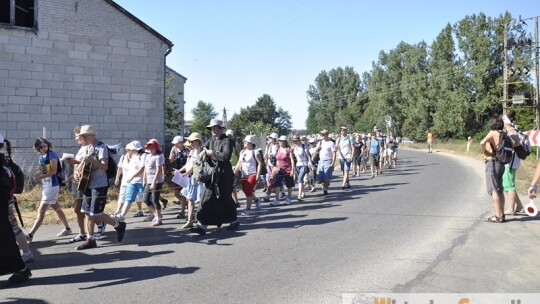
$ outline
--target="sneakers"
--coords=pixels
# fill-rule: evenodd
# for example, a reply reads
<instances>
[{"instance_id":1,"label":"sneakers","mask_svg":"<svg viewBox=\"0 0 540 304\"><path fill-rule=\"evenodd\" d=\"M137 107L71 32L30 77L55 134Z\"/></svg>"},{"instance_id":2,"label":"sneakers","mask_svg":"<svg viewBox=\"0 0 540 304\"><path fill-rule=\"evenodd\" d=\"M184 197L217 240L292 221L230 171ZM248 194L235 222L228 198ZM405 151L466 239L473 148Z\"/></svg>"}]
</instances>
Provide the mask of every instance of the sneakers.
<instances>
[{"instance_id":1,"label":"sneakers","mask_svg":"<svg viewBox=\"0 0 540 304\"><path fill-rule=\"evenodd\" d=\"M314 186L312 187L311 188L309 191L311 193L316 191L316 189Z\"/></svg>"},{"instance_id":2,"label":"sneakers","mask_svg":"<svg viewBox=\"0 0 540 304\"><path fill-rule=\"evenodd\" d=\"M94 248L98 247L95 239L87 239L84 243L76 247L76 250L84 250Z\"/></svg>"},{"instance_id":3,"label":"sneakers","mask_svg":"<svg viewBox=\"0 0 540 304\"><path fill-rule=\"evenodd\" d=\"M24 252L21 254L22 260L26 263L32 262L34 259L33 253L30 251L29 251L25 253Z\"/></svg>"},{"instance_id":4,"label":"sneakers","mask_svg":"<svg viewBox=\"0 0 540 304\"><path fill-rule=\"evenodd\" d=\"M232 230L236 230L239 226L240 225L239 220L234 220L236 221L231 222L227 228L225 229L232 231Z\"/></svg>"},{"instance_id":5,"label":"sneakers","mask_svg":"<svg viewBox=\"0 0 540 304\"><path fill-rule=\"evenodd\" d=\"M245 216L249 216L254 214L252 210L251 212L251 210L246 208L247 209L244 209L241 213L241 215Z\"/></svg>"},{"instance_id":6,"label":"sneakers","mask_svg":"<svg viewBox=\"0 0 540 304\"><path fill-rule=\"evenodd\" d=\"M323 195L328 195L328 191L327 190L323 190Z\"/></svg>"},{"instance_id":7,"label":"sneakers","mask_svg":"<svg viewBox=\"0 0 540 304\"><path fill-rule=\"evenodd\" d=\"M32 274L29 268L27 267L23 268L25 269L16 272L8 279L8 283L11 285L19 284L24 282L28 280L32 275Z\"/></svg>"},{"instance_id":8,"label":"sneakers","mask_svg":"<svg viewBox=\"0 0 540 304\"><path fill-rule=\"evenodd\" d=\"M118 222L118 226L114 228L117 232L117 241L120 242L122 241L125 235L126 227L126 223L124 222Z\"/></svg>"},{"instance_id":9,"label":"sneakers","mask_svg":"<svg viewBox=\"0 0 540 304\"><path fill-rule=\"evenodd\" d=\"M155 214L151 213L149 214L145 217L144 222L149 222L153 221L155 216L153 215Z\"/></svg>"},{"instance_id":10,"label":"sneakers","mask_svg":"<svg viewBox=\"0 0 540 304\"><path fill-rule=\"evenodd\" d=\"M143 217L144 215L144 214L142 210L138 210L138 211L134 213L133 217Z\"/></svg>"},{"instance_id":11,"label":"sneakers","mask_svg":"<svg viewBox=\"0 0 540 304\"><path fill-rule=\"evenodd\" d=\"M260 199L257 199L255 200L256 210L262 210L262 206L260 202Z\"/></svg>"},{"instance_id":12,"label":"sneakers","mask_svg":"<svg viewBox=\"0 0 540 304\"><path fill-rule=\"evenodd\" d=\"M69 243L73 243L77 242L86 241L87 237L86 234L80 234L75 237L69 240Z\"/></svg>"},{"instance_id":13,"label":"sneakers","mask_svg":"<svg viewBox=\"0 0 540 304\"><path fill-rule=\"evenodd\" d=\"M206 233L206 226L202 225L199 223L198 222L195 226L190 228L190 231L194 233L196 233L200 235L205 235Z\"/></svg>"},{"instance_id":14,"label":"sneakers","mask_svg":"<svg viewBox=\"0 0 540 304\"><path fill-rule=\"evenodd\" d=\"M125 221L125 217L121 214L117 214L115 218L116 220L120 222L124 222Z\"/></svg>"},{"instance_id":15,"label":"sneakers","mask_svg":"<svg viewBox=\"0 0 540 304\"><path fill-rule=\"evenodd\" d=\"M181 211L176 217L178 219L182 219L186 218L186 216L184 212L185 211Z\"/></svg>"},{"instance_id":16,"label":"sneakers","mask_svg":"<svg viewBox=\"0 0 540 304\"><path fill-rule=\"evenodd\" d=\"M72 232L70 228L64 228L61 232L57 234L57 237L65 236L71 234Z\"/></svg>"},{"instance_id":17,"label":"sneakers","mask_svg":"<svg viewBox=\"0 0 540 304\"><path fill-rule=\"evenodd\" d=\"M163 198L160 200L162 204L163 205L162 210L165 210L167 208L168 200Z\"/></svg>"},{"instance_id":18,"label":"sneakers","mask_svg":"<svg viewBox=\"0 0 540 304\"><path fill-rule=\"evenodd\" d=\"M292 203L292 201L290 197L287 197L285 201L286 206L287 205L291 205Z\"/></svg>"},{"instance_id":19,"label":"sneakers","mask_svg":"<svg viewBox=\"0 0 540 304\"><path fill-rule=\"evenodd\" d=\"M161 219L157 220L158 219L154 219L150 224L151 227L160 226L163 224Z\"/></svg>"},{"instance_id":20,"label":"sneakers","mask_svg":"<svg viewBox=\"0 0 540 304\"><path fill-rule=\"evenodd\" d=\"M102 222L97 226L98 230L94 235L95 238L101 238L105 236L104 233L105 233L106 223L104 222Z\"/></svg>"},{"instance_id":21,"label":"sneakers","mask_svg":"<svg viewBox=\"0 0 540 304\"><path fill-rule=\"evenodd\" d=\"M29 233L25 233L25 238L26 236L27 243L31 243L33 239L33 236Z\"/></svg>"},{"instance_id":22,"label":"sneakers","mask_svg":"<svg viewBox=\"0 0 540 304\"><path fill-rule=\"evenodd\" d=\"M281 192L280 195L280 199L284 199L286 195L285 192Z\"/></svg>"},{"instance_id":23,"label":"sneakers","mask_svg":"<svg viewBox=\"0 0 540 304\"><path fill-rule=\"evenodd\" d=\"M272 206L278 206L279 205L279 201L277 198L269 204Z\"/></svg>"},{"instance_id":24,"label":"sneakers","mask_svg":"<svg viewBox=\"0 0 540 304\"><path fill-rule=\"evenodd\" d=\"M270 196L268 195L264 197L263 200L263 201L268 202L270 202Z\"/></svg>"}]
</instances>

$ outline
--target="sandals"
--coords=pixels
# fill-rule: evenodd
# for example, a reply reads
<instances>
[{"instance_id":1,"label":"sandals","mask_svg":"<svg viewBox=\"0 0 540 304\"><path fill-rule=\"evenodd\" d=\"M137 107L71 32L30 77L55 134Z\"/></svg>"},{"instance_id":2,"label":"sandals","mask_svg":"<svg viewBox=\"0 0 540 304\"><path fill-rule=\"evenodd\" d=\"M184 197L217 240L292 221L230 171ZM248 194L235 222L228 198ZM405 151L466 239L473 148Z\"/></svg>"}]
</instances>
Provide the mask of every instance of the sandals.
<instances>
[{"instance_id":1,"label":"sandals","mask_svg":"<svg viewBox=\"0 0 540 304\"><path fill-rule=\"evenodd\" d=\"M504 215L501 217L500 218L494 215L490 217L485 219L485 222L496 223L504 223L505 221L505 215Z\"/></svg>"}]
</instances>

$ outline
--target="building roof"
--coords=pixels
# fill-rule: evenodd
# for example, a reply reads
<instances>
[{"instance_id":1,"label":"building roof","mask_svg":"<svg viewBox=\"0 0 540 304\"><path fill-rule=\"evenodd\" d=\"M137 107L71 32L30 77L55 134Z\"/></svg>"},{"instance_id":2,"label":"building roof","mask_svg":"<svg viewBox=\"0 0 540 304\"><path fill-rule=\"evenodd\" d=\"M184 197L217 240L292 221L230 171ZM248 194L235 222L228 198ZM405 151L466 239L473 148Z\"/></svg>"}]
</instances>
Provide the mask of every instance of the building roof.
<instances>
[{"instance_id":1,"label":"building roof","mask_svg":"<svg viewBox=\"0 0 540 304\"><path fill-rule=\"evenodd\" d=\"M118 4L112 0L105 0L105 1L131 19L141 26L164 42L170 47L171 49L174 44L169 40L141 20L135 16Z\"/></svg>"},{"instance_id":2,"label":"building roof","mask_svg":"<svg viewBox=\"0 0 540 304\"><path fill-rule=\"evenodd\" d=\"M167 70L175 74L181 78L183 78L185 83L186 80L187 82L187 78L173 69L168 66L167 67L166 66Z\"/></svg>"}]
</instances>

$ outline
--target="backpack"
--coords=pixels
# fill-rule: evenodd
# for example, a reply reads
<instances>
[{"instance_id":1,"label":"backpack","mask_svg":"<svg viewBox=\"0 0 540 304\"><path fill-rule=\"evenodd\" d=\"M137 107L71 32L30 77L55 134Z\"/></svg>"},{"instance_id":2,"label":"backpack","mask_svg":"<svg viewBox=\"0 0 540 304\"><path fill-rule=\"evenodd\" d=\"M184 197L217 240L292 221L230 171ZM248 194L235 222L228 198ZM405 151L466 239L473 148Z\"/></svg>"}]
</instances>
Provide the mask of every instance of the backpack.
<instances>
[{"instance_id":1,"label":"backpack","mask_svg":"<svg viewBox=\"0 0 540 304\"><path fill-rule=\"evenodd\" d=\"M116 177L117 169L118 167L116 162L112 156L112 154L116 154L116 150L110 149L107 145L100 141L97 145L105 145L108 151L108 166L106 171L107 177L108 179L112 179Z\"/></svg>"},{"instance_id":2,"label":"backpack","mask_svg":"<svg viewBox=\"0 0 540 304\"><path fill-rule=\"evenodd\" d=\"M514 150L517 156L522 160L524 160L530 155L531 151L531 147L529 139L527 135L522 133L519 133L521 138L522 138L521 145L514 147Z\"/></svg>"},{"instance_id":3,"label":"backpack","mask_svg":"<svg viewBox=\"0 0 540 304\"><path fill-rule=\"evenodd\" d=\"M20 194L23 192L25 179L24 174L19 166L16 164L10 159L9 160L9 166L14 176L15 185L14 189L14 194Z\"/></svg>"},{"instance_id":4,"label":"backpack","mask_svg":"<svg viewBox=\"0 0 540 304\"><path fill-rule=\"evenodd\" d=\"M261 149L257 149L256 148L257 152L255 155L255 151L253 150L252 149L253 156L256 160L256 154L257 155L259 155L261 159L262 163L262 165L260 175L266 175L268 172L266 167L264 164L264 159L263 154ZM258 170L258 165L259 167L257 160L256 162L256 170Z\"/></svg>"},{"instance_id":5,"label":"backpack","mask_svg":"<svg viewBox=\"0 0 540 304\"><path fill-rule=\"evenodd\" d=\"M505 164L509 164L512 160L513 144L511 139L507 134L506 132L500 131L499 132L500 137L498 146L495 152L495 157L498 162Z\"/></svg>"},{"instance_id":6,"label":"backpack","mask_svg":"<svg viewBox=\"0 0 540 304\"><path fill-rule=\"evenodd\" d=\"M217 170L217 164L211 159L206 159L206 153L204 150L199 153L198 158L193 164L193 177L195 181L203 183L212 182L215 174ZM210 164L211 161L214 164Z\"/></svg>"}]
</instances>

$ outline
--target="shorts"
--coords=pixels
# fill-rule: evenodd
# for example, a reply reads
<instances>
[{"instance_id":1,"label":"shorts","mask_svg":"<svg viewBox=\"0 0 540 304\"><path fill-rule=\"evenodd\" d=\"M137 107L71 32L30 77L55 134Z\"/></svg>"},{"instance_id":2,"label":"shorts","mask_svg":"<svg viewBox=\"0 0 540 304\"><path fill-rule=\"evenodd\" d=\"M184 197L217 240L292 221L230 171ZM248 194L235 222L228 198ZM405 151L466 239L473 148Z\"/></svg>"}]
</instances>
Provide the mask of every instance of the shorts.
<instances>
[{"instance_id":1,"label":"shorts","mask_svg":"<svg viewBox=\"0 0 540 304\"><path fill-rule=\"evenodd\" d=\"M97 216L103 214L107 198L108 187L102 187L98 188L92 189L89 188L84 191L83 200L81 208L81 212L91 216Z\"/></svg>"},{"instance_id":2,"label":"shorts","mask_svg":"<svg viewBox=\"0 0 540 304\"><path fill-rule=\"evenodd\" d=\"M144 188L141 183L131 183L126 185L125 195L124 198L123 202L130 204L134 202L134 201L141 202L142 202L142 197L144 192ZM120 199L120 194L119 196L119 201Z\"/></svg>"},{"instance_id":3,"label":"shorts","mask_svg":"<svg viewBox=\"0 0 540 304\"><path fill-rule=\"evenodd\" d=\"M251 175L242 179L242 188L244 193L246 197L252 197L254 192L254 190L257 184L256 176L255 175Z\"/></svg>"},{"instance_id":4,"label":"shorts","mask_svg":"<svg viewBox=\"0 0 540 304\"><path fill-rule=\"evenodd\" d=\"M42 193L41 204L54 204L58 202L59 186L55 186L51 187L45 187L42 189Z\"/></svg>"},{"instance_id":5,"label":"shorts","mask_svg":"<svg viewBox=\"0 0 540 304\"><path fill-rule=\"evenodd\" d=\"M330 182L331 178L332 178L333 168L331 165L332 164L332 160L320 160L318 164L317 171L318 177L317 175L317 180L321 182Z\"/></svg>"},{"instance_id":6,"label":"shorts","mask_svg":"<svg viewBox=\"0 0 540 304\"><path fill-rule=\"evenodd\" d=\"M304 182L304 178L307 173L308 175L309 170L308 166L295 166L295 171L297 175L297 184L300 184Z\"/></svg>"},{"instance_id":7,"label":"shorts","mask_svg":"<svg viewBox=\"0 0 540 304\"><path fill-rule=\"evenodd\" d=\"M370 154L370 159L369 157L370 162L370 165L374 167L378 167L379 165L379 154Z\"/></svg>"},{"instance_id":8,"label":"shorts","mask_svg":"<svg viewBox=\"0 0 540 304\"><path fill-rule=\"evenodd\" d=\"M502 177L504 172L505 165L495 160L486 160L485 164L486 186L488 195L492 195L493 191L503 195Z\"/></svg>"},{"instance_id":9,"label":"shorts","mask_svg":"<svg viewBox=\"0 0 540 304\"><path fill-rule=\"evenodd\" d=\"M354 164L357 165L361 165L362 158L361 155L357 155L355 156L354 157Z\"/></svg>"},{"instance_id":10,"label":"shorts","mask_svg":"<svg viewBox=\"0 0 540 304\"><path fill-rule=\"evenodd\" d=\"M152 184L147 184L144 189L144 197L143 201L145 202L147 206L152 206L157 210L161 210L160 197L161 191L163 184L164 183L157 183L154 185L156 185L154 190L150 190L150 185Z\"/></svg>"},{"instance_id":11,"label":"shorts","mask_svg":"<svg viewBox=\"0 0 540 304\"><path fill-rule=\"evenodd\" d=\"M278 174L276 177L275 183L273 184L273 188L277 188L282 186L283 184L283 180L285 180L285 186L288 188L293 188L295 185L293 177L289 174L285 173L278 173Z\"/></svg>"},{"instance_id":12,"label":"shorts","mask_svg":"<svg viewBox=\"0 0 540 304\"><path fill-rule=\"evenodd\" d=\"M507 192L515 191L516 189L516 184L515 182L517 169L510 169L506 167L505 167L502 178L502 183L504 191Z\"/></svg>"},{"instance_id":13,"label":"shorts","mask_svg":"<svg viewBox=\"0 0 540 304\"><path fill-rule=\"evenodd\" d=\"M351 165L351 161L349 160L344 159L340 159L340 163L341 169L342 172L346 172L350 171Z\"/></svg>"},{"instance_id":14,"label":"shorts","mask_svg":"<svg viewBox=\"0 0 540 304\"><path fill-rule=\"evenodd\" d=\"M432 148L433 146L433 142L432 141L428 141L427 144L428 148Z\"/></svg>"}]
</instances>

